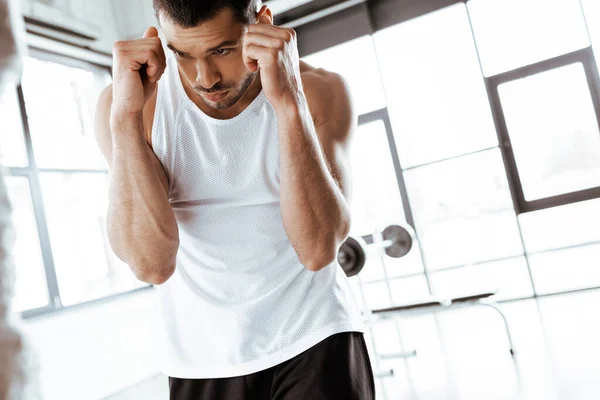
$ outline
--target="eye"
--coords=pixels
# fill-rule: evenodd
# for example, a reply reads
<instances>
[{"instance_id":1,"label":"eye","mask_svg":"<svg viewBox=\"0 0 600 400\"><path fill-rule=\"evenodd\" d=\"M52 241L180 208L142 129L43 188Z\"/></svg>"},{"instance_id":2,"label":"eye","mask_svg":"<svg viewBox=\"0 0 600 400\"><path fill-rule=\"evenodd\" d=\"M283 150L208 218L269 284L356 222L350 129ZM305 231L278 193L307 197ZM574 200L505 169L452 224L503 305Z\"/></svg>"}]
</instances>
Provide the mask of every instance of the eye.
<instances>
[{"instance_id":1,"label":"eye","mask_svg":"<svg viewBox=\"0 0 600 400\"><path fill-rule=\"evenodd\" d=\"M230 51L232 49L221 48L214 51L213 54L223 56L223 55L227 55Z\"/></svg>"},{"instance_id":2,"label":"eye","mask_svg":"<svg viewBox=\"0 0 600 400\"><path fill-rule=\"evenodd\" d=\"M173 51L176 57L181 58L185 58L185 54L179 51L175 50Z\"/></svg>"}]
</instances>

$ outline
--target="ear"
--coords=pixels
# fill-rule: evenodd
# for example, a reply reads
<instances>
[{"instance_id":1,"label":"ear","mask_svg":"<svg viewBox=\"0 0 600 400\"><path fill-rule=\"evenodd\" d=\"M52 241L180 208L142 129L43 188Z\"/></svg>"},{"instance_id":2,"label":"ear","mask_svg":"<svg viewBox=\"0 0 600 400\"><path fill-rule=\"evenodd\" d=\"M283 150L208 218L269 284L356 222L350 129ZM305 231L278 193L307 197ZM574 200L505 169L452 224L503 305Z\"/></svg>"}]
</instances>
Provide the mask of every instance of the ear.
<instances>
[{"instance_id":1,"label":"ear","mask_svg":"<svg viewBox=\"0 0 600 400\"><path fill-rule=\"evenodd\" d=\"M257 23L267 24L269 25L273 25L273 16L272 12L267 5L263 5L256 15L256 19Z\"/></svg>"}]
</instances>

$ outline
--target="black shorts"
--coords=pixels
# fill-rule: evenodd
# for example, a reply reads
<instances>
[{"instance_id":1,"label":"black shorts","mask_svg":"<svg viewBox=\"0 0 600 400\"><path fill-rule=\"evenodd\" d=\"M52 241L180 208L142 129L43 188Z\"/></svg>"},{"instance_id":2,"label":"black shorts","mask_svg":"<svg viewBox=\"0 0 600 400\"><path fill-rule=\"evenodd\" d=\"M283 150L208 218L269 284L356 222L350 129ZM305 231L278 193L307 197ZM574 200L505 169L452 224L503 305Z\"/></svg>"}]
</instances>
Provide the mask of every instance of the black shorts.
<instances>
[{"instance_id":1,"label":"black shorts","mask_svg":"<svg viewBox=\"0 0 600 400\"><path fill-rule=\"evenodd\" d=\"M227 378L203 379L185 379L169 377L170 400L339 400L375 400L375 389L373 373L363 334L359 332L342 332L328 337L311 348L291 359L268 369L247 375Z\"/></svg>"}]
</instances>

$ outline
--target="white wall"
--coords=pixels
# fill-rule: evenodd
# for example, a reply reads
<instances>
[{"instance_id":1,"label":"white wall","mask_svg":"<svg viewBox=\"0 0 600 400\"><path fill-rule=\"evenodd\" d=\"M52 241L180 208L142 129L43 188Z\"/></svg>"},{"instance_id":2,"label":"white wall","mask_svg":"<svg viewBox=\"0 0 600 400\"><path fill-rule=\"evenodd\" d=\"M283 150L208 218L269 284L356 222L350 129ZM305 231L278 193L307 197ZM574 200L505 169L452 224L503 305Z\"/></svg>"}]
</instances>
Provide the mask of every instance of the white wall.
<instances>
[{"instance_id":1,"label":"white wall","mask_svg":"<svg viewBox=\"0 0 600 400\"><path fill-rule=\"evenodd\" d=\"M155 330L156 293L154 289L148 289L100 304L87 306L70 311L66 311L47 316L29 319L24 322L24 331L30 336L39 356L41 369L40 378L44 400L92 400L101 399L137 384L159 373L153 348L153 337Z\"/></svg>"}]
</instances>

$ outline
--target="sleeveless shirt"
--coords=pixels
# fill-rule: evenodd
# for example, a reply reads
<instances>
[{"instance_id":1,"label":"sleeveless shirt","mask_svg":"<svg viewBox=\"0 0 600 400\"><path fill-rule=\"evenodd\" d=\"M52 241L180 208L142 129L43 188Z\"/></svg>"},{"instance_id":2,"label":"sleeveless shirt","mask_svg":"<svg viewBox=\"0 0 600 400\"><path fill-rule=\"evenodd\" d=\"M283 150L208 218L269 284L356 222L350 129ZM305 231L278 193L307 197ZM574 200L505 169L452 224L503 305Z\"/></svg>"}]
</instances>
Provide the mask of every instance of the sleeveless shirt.
<instances>
[{"instance_id":1,"label":"sleeveless shirt","mask_svg":"<svg viewBox=\"0 0 600 400\"><path fill-rule=\"evenodd\" d=\"M152 132L153 149L169 177L168 197L178 224L180 244L176 258L176 271L164 284L155 286L158 297L157 339L158 365L165 375L181 378L221 378L245 375L264 370L290 359L335 333L353 331L364 332L365 327L347 278L337 261L316 272L309 271L300 262L285 232L281 215L279 190L280 174L280 157L276 114L262 91L241 113L230 119L223 120L212 118L200 110L185 92L174 56L168 55L166 70L159 82Z\"/></svg>"}]
</instances>

